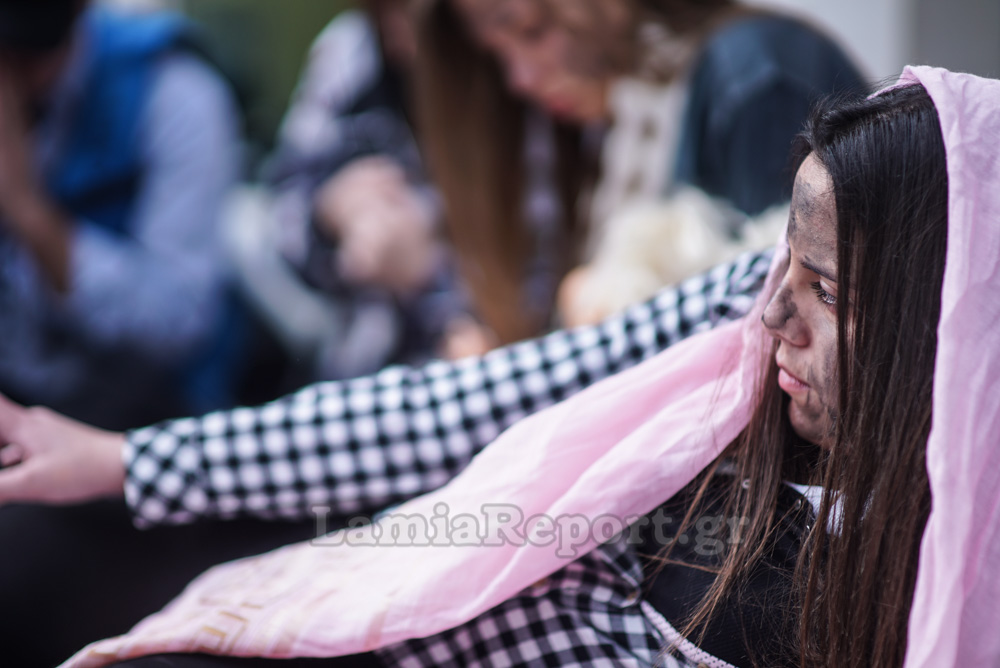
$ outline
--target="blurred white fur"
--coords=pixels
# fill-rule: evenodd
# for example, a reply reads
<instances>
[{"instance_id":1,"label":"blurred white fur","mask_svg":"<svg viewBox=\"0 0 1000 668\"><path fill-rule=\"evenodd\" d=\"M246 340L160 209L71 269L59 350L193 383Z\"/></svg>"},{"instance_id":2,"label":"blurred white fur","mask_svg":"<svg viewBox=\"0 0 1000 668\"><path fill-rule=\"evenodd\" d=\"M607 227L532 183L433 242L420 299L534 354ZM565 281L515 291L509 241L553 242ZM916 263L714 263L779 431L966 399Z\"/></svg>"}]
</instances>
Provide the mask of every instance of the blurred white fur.
<instances>
[{"instance_id":1,"label":"blurred white fur","mask_svg":"<svg viewBox=\"0 0 1000 668\"><path fill-rule=\"evenodd\" d=\"M668 199L631 204L609 220L600 243L591 262L572 273L560 293L560 313L565 325L572 326L597 322L653 295L662 288L735 258L745 251L763 249L775 245L787 221L788 205L776 206L753 218L746 217L721 201L713 199L693 187L679 190Z\"/></svg>"}]
</instances>

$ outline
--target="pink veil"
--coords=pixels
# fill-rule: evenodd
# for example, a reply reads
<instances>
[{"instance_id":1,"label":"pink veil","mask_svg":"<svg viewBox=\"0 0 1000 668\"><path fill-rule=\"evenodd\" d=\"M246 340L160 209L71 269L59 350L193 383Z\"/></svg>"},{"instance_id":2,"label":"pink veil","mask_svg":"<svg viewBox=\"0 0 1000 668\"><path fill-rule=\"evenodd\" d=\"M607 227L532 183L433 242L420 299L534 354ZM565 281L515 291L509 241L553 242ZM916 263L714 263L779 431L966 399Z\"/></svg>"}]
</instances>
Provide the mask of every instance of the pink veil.
<instances>
[{"instance_id":1,"label":"pink veil","mask_svg":"<svg viewBox=\"0 0 1000 668\"><path fill-rule=\"evenodd\" d=\"M1000 280L1000 82L918 66L904 71L902 80L922 82L937 106L949 159L949 239L934 386L934 423L927 448L933 507L923 539L906 662L908 668L1000 664ZM410 638L427 636L466 622L593 548L599 541L585 530L575 537L568 527L553 544L551 522L524 522L525 532L493 536L495 544L436 544L408 547L379 545L378 526L338 532L323 540L286 547L264 555L219 566L197 578L178 599L124 636L91 644L64 665L87 668L154 653L197 652L242 656L319 657L361 652ZM647 513L681 488L716 457L747 423L753 387L760 366L762 298L748 318L689 340L509 429L448 486L396 508L393 517L472 518L483 528L498 516L483 504L501 504L526 518L543 516L571 525L581 517L594 531L603 517L609 525ZM771 294L788 250L779 250L763 295Z\"/></svg>"}]
</instances>

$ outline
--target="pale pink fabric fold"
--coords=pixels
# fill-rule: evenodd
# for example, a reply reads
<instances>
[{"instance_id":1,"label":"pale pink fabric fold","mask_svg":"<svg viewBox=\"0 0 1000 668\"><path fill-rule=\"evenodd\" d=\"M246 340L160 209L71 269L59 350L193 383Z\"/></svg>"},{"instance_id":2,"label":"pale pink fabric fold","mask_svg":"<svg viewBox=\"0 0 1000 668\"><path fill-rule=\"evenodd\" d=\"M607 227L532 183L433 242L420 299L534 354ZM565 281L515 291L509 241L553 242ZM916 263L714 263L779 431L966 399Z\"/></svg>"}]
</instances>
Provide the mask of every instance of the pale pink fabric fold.
<instances>
[{"instance_id":1,"label":"pale pink fabric fold","mask_svg":"<svg viewBox=\"0 0 1000 668\"><path fill-rule=\"evenodd\" d=\"M94 644L69 662L70 666L99 666L121 658L161 652L202 652L249 656L326 656L365 651L386 644L443 631L477 616L569 562L557 554L557 546L397 547L298 544L261 556L213 568L196 580L168 608L144 621L125 637ZM518 423L474 459L470 466L447 486L395 509L393 514L420 514L429 518L440 503L446 503L452 517L461 513L482 516L482 503L516 504L526 516L542 513L554 518L571 515L628 517L644 514L671 496L717 456L746 423L754 364L740 364L741 350L760 352L762 328L735 323L691 339L650 361L596 385L570 400ZM372 528L350 532L357 544ZM596 545L590 540L576 549L579 556Z\"/></svg>"},{"instance_id":2,"label":"pale pink fabric fold","mask_svg":"<svg viewBox=\"0 0 1000 668\"><path fill-rule=\"evenodd\" d=\"M933 508L922 543L918 578L911 618L906 667L1000 666L1000 81L923 67L905 69L903 79L922 83L933 99L939 115L948 157L949 193L949 234L934 384L933 425L927 453Z\"/></svg>"},{"instance_id":3,"label":"pale pink fabric fold","mask_svg":"<svg viewBox=\"0 0 1000 668\"><path fill-rule=\"evenodd\" d=\"M926 68L907 69L902 77L924 83L938 107L948 153L950 185L949 240L934 394L934 424L928 445L928 466L934 502L923 542L906 666L998 665L1000 656L1000 296L1000 82ZM356 544L290 546L262 556L216 567L195 580L178 599L125 636L90 645L65 665L92 668L130 657L166 652L206 652L241 656L312 657L357 653L413 637L430 635L466 622L568 563L556 546L357 546L374 528L332 535ZM745 320L698 336L510 428L447 487L410 502L393 512L433 517L444 507L452 518L463 512L482 518L484 504L514 504L528 515L631 518L648 512L679 490L718 455L747 423L765 335L759 322L763 299ZM770 295L788 252L778 252L764 295ZM592 538L575 547L577 556L595 546Z\"/></svg>"}]
</instances>

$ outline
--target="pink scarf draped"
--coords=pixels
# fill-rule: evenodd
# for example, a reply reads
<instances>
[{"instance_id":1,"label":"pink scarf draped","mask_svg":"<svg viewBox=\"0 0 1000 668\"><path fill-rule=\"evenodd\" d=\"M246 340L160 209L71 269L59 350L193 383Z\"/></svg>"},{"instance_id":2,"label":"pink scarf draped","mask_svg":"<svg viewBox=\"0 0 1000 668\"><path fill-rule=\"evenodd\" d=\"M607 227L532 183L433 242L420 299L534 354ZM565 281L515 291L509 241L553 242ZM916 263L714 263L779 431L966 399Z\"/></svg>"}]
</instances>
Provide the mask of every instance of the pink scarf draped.
<instances>
[{"instance_id":1,"label":"pink scarf draped","mask_svg":"<svg viewBox=\"0 0 1000 668\"><path fill-rule=\"evenodd\" d=\"M90 668L153 653L189 652L281 658L333 656L367 651L413 637L425 637L467 622L596 546L599 541L584 528L610 527L649 512L680 489L715 458L747 423L765 335L758 319L787 259L787 249L778 252L762 298L743 321L694 337L639 366L597 384L573 398L516 424L485 450L448 486L396 508L391 515L452 520L465 513L498 544L462 545L387 546L375 544L379 525L336 533L320 541L289 546L264 555L218 566L199 577L170 606L140 623L128 635L91 644L64 665L74 668ZM1000 82L922 67L905 69L902 80L922 82L937 106L949 157L949 240L934 385L934 423L927 447L933 509L923 538L906 661L907 668L1000 664L1000 312ZM503 511L554 519L530 523L530 542L515 532L489 532L499 515L483 504L505 504Z\"/></svg>"}]
</instances>

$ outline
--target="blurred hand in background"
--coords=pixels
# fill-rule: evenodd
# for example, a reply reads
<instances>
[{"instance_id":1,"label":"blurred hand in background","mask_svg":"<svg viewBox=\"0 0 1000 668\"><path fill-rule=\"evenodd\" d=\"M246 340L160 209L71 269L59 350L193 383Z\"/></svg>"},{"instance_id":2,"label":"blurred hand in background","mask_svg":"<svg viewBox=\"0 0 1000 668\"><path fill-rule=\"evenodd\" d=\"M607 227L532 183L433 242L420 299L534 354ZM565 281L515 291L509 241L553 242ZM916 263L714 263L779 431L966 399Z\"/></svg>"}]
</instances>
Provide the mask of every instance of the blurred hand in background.
<instances>
[{"instance_id":1,"label":"blurred hand in background","mask_svg":"<svg viewBox=\"0 0 1000 668\"><path fill-rule=\"evenodd\" d=\"M329 178L317 192L314 210L321 230L340 241L339 263L345 277L355 282L374 284L404 295L417 291L429 281L440 259L440 248L434 233L435 224L432 209L421 195L408 182L403 169L390 158L376 156L358 159Z\"/></svg>"}]
</instances>

